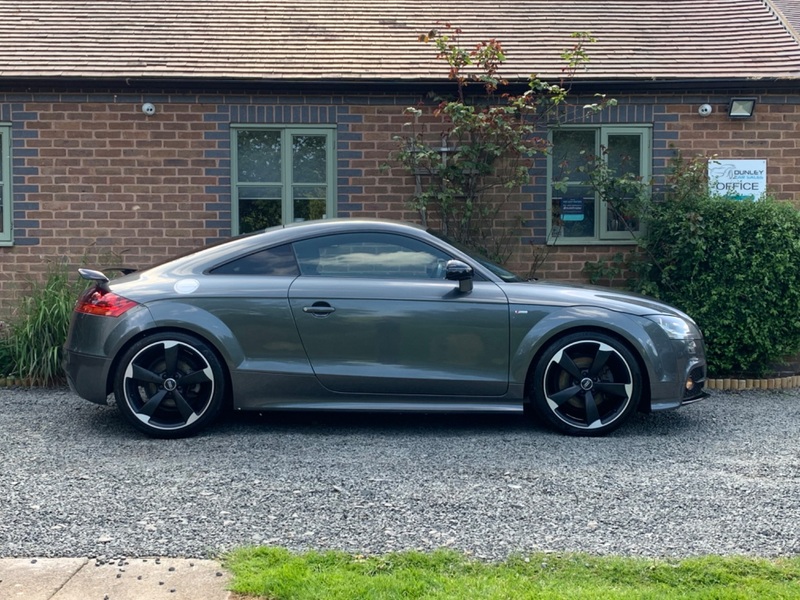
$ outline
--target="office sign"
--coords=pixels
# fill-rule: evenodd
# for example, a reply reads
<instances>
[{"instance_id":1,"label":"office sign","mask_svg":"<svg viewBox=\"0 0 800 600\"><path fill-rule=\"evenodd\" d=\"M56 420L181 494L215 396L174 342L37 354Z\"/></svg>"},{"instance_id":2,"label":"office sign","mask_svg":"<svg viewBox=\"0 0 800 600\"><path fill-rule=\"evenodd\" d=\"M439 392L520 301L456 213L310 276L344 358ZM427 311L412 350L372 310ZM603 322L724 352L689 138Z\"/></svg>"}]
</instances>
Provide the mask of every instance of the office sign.
<instances>
[{"instance_id":1,"label":"office sign","mask_svg":"<svg viewBox=\"0 0 800 600\"><path fill-rule=\"evenodd\" d=\"M736 159L719 159L709 161L708 168L709 188L712 194L727 197L733 200L756 200L766 193L767 180L766 175L766 160Z\"/></svg>"}]
</instances>

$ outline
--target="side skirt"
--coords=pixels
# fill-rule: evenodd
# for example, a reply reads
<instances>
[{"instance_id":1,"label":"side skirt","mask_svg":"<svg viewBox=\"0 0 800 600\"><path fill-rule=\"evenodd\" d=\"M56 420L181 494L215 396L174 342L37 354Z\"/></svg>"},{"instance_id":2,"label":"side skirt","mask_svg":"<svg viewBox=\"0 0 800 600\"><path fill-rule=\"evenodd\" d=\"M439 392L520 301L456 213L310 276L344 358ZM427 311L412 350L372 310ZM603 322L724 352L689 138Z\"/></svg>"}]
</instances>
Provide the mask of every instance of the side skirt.
<instances>
[{"instance_id":1,"label":"side skirt","mask_svg":"<svg viewBox=\"0 0 800 600\"><path fill-rule=\"evenodd\" d=\"M451 413L523 413L523 406L522 402L482 401L472 401L466 402L452 401L386 400L354 401L315 401L271 403L262 407L237 407L237 410L280 411L318 411L341 412L413 412L436 413L444 412Z\"/></svg>"}]
</instances>

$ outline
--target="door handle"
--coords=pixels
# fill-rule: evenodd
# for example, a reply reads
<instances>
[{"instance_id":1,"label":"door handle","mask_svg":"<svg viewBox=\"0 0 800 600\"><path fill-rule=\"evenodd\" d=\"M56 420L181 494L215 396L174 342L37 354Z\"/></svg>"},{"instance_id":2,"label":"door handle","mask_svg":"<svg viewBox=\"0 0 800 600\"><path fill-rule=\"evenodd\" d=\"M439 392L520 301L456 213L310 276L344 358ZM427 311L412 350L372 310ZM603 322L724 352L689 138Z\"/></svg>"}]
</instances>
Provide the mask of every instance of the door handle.
<instances>
[{"instance_id":1,"label":"door handle","mask_svg":"<svg viewBox=\"0 0 800 600\"><path fill-rule=\"evenodd\" d=\"M326 316L334 312L335 312L335 308L331 306L326 302L316 302L312 305L303 307L303 312L317 316Z\"/></svg>"}]
</instances>

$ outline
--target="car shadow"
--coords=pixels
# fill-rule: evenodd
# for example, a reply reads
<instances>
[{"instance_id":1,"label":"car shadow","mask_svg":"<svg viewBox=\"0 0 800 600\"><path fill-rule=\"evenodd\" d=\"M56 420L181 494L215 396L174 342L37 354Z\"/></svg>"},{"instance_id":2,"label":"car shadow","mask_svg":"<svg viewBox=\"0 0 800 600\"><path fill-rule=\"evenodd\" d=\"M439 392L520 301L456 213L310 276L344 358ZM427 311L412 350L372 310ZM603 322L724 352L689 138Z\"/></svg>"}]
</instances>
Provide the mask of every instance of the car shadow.
<instances>
[{"instance_id":1,"label":"car shadow","mask_svg":"<svg viewBox=\"0 0 800 600\"><path fill-rule=\"evenodd\" d=\"M355 433L366 433L386 435L405 435L412 431L418 434L423 433L434 435L462 434L468 431L472 434L495 435L499 432L517 432L538 429L547 431L521 413L502 414L446 413L345 412L331 411L268 411L245 413L226 413L210 430L225 436L230 433L259 435L271 431L289 431L311 435L323 435Z\"/></svg>"},{"instance_id":2,"label":"car shadow","mask_svg":"<svg viewBox=\"0 0 800 600\"><path fill-rule=\"evenodd\" d=\"M301 434L306 436L357 435L377 435L395 437L406 437L411 434L427 437L469 436L482 437L516 434L563 438L568 438L543 424L521 413L461 413L294 411L235 412L227 411L213 424L193 437L209 438L256 437L268 434ZM685 409L648 414L636 413L617 430L604 437L625 438L637 438L703 435L713 425L702 412L689 407ZM139 439L147 437L131 427L121 416L115 406L95 406L80 403L76 408L81 414L81 427L86 434L119 439Z\"/></svg>"}]
</instances>

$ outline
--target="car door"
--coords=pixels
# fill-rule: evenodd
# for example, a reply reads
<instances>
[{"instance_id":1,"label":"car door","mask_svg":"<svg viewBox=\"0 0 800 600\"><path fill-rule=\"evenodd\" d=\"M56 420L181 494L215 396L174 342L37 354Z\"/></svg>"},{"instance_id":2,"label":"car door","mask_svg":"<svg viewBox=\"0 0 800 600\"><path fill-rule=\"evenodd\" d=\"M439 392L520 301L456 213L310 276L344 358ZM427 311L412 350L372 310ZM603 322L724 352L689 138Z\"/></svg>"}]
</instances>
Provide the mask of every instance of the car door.
<instances>
[{"instance_id":1,"label":"car door","mask_svg":"<svg viewBox=\"0 0 800 600\"><path fill-rule=\"evenodd\" d=\"M507 391L509 366L509 303L502 290L491 281L475 281L471 293L459 293L457 282L444 280L444 264L452 257L435 247L414 238L388 233L347 233L294 243L301 274L292 284L289 291L290 306L304 347L317 378L328 390L350 393L457 396L500 396Z\"/></svg>"}]
</instances>

